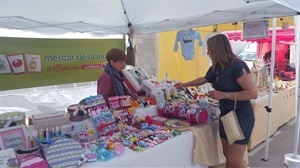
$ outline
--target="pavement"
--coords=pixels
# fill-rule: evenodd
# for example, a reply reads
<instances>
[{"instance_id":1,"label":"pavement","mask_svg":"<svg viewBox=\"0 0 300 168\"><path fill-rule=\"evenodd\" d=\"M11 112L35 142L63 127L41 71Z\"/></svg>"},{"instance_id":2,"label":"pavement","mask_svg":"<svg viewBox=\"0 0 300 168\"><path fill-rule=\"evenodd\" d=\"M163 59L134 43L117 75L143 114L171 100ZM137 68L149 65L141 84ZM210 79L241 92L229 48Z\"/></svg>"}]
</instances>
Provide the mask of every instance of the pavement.
<instances>
[{"instance_id":1,"label":"pavement","mask_svg":"<svg viewBox=\"0 0 300 168\"><path fill-rule=\"evenodd\" d=\"M293 153L294 151L295 128L295 118L290 121L279 128L274 134L270 136L269 142L269 146L270 147L266 148L266 142L264 142L260 144L251 150L248 155L248 160L249 162L248 167L253 168L283 168L284 166L284 159L285 161L284 155L289 153ZM299 156L300 152L300 144L298 140L298 145L296 145L297 149L297 153Z\"/></svg>"}]
</instances>

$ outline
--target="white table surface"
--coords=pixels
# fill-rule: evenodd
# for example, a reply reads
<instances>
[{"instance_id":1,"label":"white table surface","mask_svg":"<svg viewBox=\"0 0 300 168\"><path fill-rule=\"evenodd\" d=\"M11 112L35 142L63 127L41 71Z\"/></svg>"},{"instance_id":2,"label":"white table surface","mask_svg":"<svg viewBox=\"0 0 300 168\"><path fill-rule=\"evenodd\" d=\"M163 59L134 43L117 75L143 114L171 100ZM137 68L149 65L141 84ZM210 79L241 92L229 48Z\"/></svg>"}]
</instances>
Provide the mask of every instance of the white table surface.
<instances>
[{"instance_id":1,"label":"white table surface","mask_svg":"<svg viewBox=\"0 0 300 168\"><path fill-rule=\"evenodd\" d=\"M197 164L192 164L193 153L194 149L194 137L192 131L185 131L187 132L182 132L182 134L170 140L168 140L152 148L147 149L140 153L138 153L126 147L122 154L107 161L98 161L85 163L81 166L84 168L109 167L198 167L205 168L208 166ZM156 106L149 106L151 107L137 109L136 113L139 117L143 119L147 116L153 116L157 114Z\"/></svg>"},{"instance_id":2,"label":"white table surface","mask_svg":"<svg viewBox=\"0 0 300 168\"><path fill-rule=\"evenodd\" d=\"M194 149L194 137L192 131L185 131L187 132L182 132L182 134L153 147L154 148L147 149L140 153L135 152L127 147L125 147L123 152L120 156L114 157L111 159L106 161L102 161L86 162L80 167L85 168L112 167L196 167L207 168L207 166L199 164L192 164L193 153ZM156 106L151 106L146 108L140 108L136 110L136 114L143 119L147 116L153 116L157 114ZM32 125L26 128L30 136L35 136L36 132ZM88 119L88 124L90 128L93 124L92 119ZM64 125L63 130L68 128L70 126Z\"/></svg>"}]
</instances>

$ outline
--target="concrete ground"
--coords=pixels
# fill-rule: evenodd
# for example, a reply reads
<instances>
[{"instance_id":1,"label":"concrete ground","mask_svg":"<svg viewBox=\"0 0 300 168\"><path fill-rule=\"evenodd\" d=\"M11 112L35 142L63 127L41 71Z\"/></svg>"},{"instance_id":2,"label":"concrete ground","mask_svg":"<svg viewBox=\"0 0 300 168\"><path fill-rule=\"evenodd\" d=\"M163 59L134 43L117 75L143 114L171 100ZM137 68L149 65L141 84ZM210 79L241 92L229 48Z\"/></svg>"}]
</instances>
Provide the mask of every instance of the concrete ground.
<instances>
[{"instance_id":1,"label":"concrete ground","mask_svg":"<svg viewBox=\"0 0 300 168\"><path fill-rule=\"evenodd\" d=\"M266 143L264 142L260 144L250 151L248 155L249 162L248 166L251 168L283 168L284 166L284 159L285 161L284 155L289 153L293 153L295 133L295 119L292 119L291 121L282 126L271 136L270 136L268 152L266 152ZM300 144L298 141L297 153L299 156L300 152Z\"/></svg>"}]
</instances>

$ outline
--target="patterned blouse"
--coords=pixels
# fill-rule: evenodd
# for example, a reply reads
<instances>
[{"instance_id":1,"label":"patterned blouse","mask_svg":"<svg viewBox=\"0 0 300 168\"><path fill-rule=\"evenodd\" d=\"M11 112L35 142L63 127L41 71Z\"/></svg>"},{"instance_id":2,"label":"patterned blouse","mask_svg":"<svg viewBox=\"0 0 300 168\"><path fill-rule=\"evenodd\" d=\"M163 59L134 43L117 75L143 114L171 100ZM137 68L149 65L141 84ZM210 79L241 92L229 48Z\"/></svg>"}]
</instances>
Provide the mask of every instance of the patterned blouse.
<instances>
[{"instance_id":1,"label":"patterned blouse","mask_svg":"<svg viewBox=\"0 0 300 168\"><path fill-rule=\"evenodd\" d=\"M271 69L271 61L272 60L268 59L264 61L266 66L268 70L268 74L270 75ZM279 75L279 71L278 66L276 60L275 62L274 65L275 63L274 68L274 76L278 76Z\"/></svg>"}]
</instances>

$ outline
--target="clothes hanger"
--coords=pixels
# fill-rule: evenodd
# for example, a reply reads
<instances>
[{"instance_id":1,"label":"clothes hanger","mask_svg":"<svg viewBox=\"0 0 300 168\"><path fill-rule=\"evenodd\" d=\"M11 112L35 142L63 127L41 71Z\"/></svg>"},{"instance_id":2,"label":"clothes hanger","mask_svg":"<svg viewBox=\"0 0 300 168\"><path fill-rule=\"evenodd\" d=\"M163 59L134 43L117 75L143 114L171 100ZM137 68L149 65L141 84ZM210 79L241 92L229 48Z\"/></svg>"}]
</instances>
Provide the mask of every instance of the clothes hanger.
<instances>
[{"instance_id":1,"label":"clothes hanger","mask_svg":"<svg viewBox=\"0 0 300 168\"><path fill-rule=\"evenodd\" d=\"M234 40L237 40L236 37L237 39L236 35L237 37L236 31L238 23L237 22L233 22L232 25L234 25L235 29L234 38Z\"/></svg>"},{"instance_id":2,"label":"clothes hanger","mask_svg":"<svg viewBox=\"0 0 300 168\"><path fill-rule=\"evenodd\" d=\"M193 27L189 26L186 27L180 30L186 32L193 30Z\"/></svg>"},{"instance_id":3,"label":"clothes hanger","mask_svg":"<svg viewBox=\"0 0 300 168\"><path fill-rule=\"evenodd\" d=\"M215 24L213 26L213 33L217 33L218 32L217 29L218 31L218 26L219 25Z\"/></svg>"}]
</instances>

